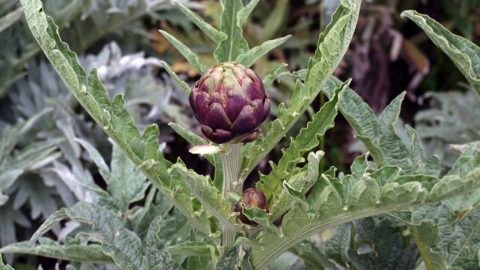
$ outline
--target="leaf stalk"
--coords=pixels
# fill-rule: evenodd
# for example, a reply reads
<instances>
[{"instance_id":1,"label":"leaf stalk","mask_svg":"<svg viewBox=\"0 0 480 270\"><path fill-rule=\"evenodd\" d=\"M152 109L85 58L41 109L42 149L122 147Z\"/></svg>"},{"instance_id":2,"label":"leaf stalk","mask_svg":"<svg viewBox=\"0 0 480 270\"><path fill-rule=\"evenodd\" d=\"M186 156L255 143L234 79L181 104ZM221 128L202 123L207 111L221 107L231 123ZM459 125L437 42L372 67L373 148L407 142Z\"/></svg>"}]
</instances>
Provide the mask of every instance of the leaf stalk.
<instances>
[{"instance_id":1,"label":"leaf stalk","mask_svg":"<svg viewBox=\"0 0 480 270\"><path fill-rule=\"evenodd\" d=\"M241 168L241 143L237 143L235 144L226 144L224 151L220 154L222 163L223 171L222 197L225 198L227 197L227 193L237 189L242 186L238 181ZM235 232L226 227L222 225L221 227L222 235L222 245L225 251L226 250L233 246L235 238Z\"/></svg>"}]
</instances>

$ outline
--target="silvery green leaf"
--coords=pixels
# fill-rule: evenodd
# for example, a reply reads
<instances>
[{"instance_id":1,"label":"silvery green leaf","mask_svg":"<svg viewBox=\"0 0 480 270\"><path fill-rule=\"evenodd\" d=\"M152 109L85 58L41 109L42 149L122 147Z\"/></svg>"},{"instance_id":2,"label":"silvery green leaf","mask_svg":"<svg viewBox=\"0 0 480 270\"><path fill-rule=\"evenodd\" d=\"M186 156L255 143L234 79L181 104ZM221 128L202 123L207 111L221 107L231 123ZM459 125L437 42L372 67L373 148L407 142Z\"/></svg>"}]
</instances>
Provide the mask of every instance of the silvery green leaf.
<instances>
[{"instance_id":1,"label":"silvery green leaf","mask_svg":"<svg viewBox=\"0 0 480 270\"><path fill-rule=\"evenodd\" d=\"M99 123L128 157L155 185L160 191L171 198L173 203L179 211L186 215L199 230L206 233L210 232L209 228L210 224L205 213L200 208L199 215L192 214L198 210L193 207L190 194L183 194L184 190L180 190L180 195L176 190L177 186L176 182L171 180L166 172L171 163L164 159L161 152L157 151L158 147L145 140L141 135L132 118L125 107L125 101L122 95L117 95L111 102L104 86L100 81L94 68L88 76L78 62L75 53L70 50L66 44L62 42L58 34L58 30L52 19L43 12L41 1L22 1L21 3L25 11L27 22L31 29L33 35L67 86L82 105L97 123ZM155 159L143 160L146 152L155 154ZM156 149L151 150L152 146Z\"/></svg>"},{"instance_id":2,"label":"silvery green leaf","mask_svg":"<svg viewBox=\"0 0 480 270\"><path fill-rule=\"evenodd\" d=\"M247 51L249 47L247 42L243 36L243 25L240 25L241 21L239 21L238 17L239 11L244 8L243 4L241 0L221 0L220 3L222 7L222 11L220 21L220 30L227 35L227 39L220 42L214 52L214 56L218 63L229 61L234 61L239 55Z\"/></svg>"},{"instance_id":3,"label":"silvery green leaf","mask_svg":"<svg viewBox=\"0 0 480 270\"><path fill-rule=\"evenodd\" d=\"M480 140L480 120L477 116L480 112L480 102L473 90L464 93L451 91L443 93L429 93L425 96L430 98L431 107L419 112L415 115L415 128L418 132L426 151L434 154L440 158L442 167L450 169L456 161L461 152L450 146L452 144L465 144L474 141Z\"/></svg>"},{"instance_id":4,"label":"silvery green leaf","mask_svg":"<svg viewBox=\"0 0 480 270\"><path fill-rule=\"evenodd\" d=\"M252 48L246 52L238 56L235 61L247 67L249 67L253 65L257 60L266 54L271 50L279 46L288 40L291 36L292 35L289 35L284 37L273 40L266 41L260 45L253 48Z\"/></svg>"},{"instance_id":5,"label":"silvery green leaf","mask_svg":"<svg viewBox=\"0 0 480 270\"><path fill-rule=\"evenodd\" d=\"M0 253L15 253L28 254L52 258L77 262L85 262L108 263L112 262L111 258L103 253L101 245L95 244L84 245L78 244L60 244L51 240L47 241L43 238L41 244L36 244L29 241L19 242L5 246L0 249Z\"/></svg>"},{"instance_id":6,"label":"silvery green leaf","mask_svg":"<svg viewBox=\"0 0 480 270\"><path fill-rule=\"evenodd\" d=\"M0 207L0 216L2 217L0 220L0 245L4 246L17 241L16 233L16 229L20 226L26 228L32 227L32 225L28 217L23 214L22 211L14 210L12 201L8 201L6 204Z\"/></svg>"},{"instance_id":7,"label":"silvery green leaf","mask_svg":"<svg viewBox=\"0 0 480 270\"><path fill-rule=\"evenodd\" d=\"M14 270L14 268L10 267L12 266L6 265L4 264L2 258L1 253L0 255L0 270Z\"/></svg>"},{"instance_id":8,"label":"silvery green leaf","mask_svg":"<svg viewBox=\"0 0 480 270\"><path fill-rule=\"evenodd\" d=\"M250 0L248 4L247 4L242 8L239 11L237 15L238 25L241 27L243 27L246 22L248 18L259 2L261 0Z\"/></svg>"},{"instance_id":9,"label":"silvery green leaf","mask_svg":"<svg viewBox=\"0 0 480 270\"><path fill-rule=\"evenodd\" d=\"M454 34L437 22L426 15L424 15L414 11L409 10L404 12L400 15L409 19L422 28L429 37L435 44L438 47L446 53L476 91L480 96L480 48L471 41L467 39Z\"/></svg>"},{"instance_id":10,"label":"silvery green leaf","mask_svg":"<svg viewBox=\"0 0 480 270\"><path fill-rule=\"evenodd\" d=\"M246 178L253 169L273 148L285 135L288 131L306 110L314 99L319 93L322 85L326 83L343 56L347 49L356 26L359 11L361 4L361 0L351 1L347 1L343 0L331 22L325 30L320 36L315 54L311 59L308 66L307 76L304 83L298 82L288 107L283 104L278 107L277 119L264 125L264 135L259 137L256 141L246 145L244 152L244 158L241 176L242 179Z\"/></svg>"},{"instance_id":11,"label":"silvery green leaf","mask_svg":"<svg viewBox=\"0 0 480 270\"><path fill-rule=\"evenodd\" d=\"M216 29L212 26L203 20L200 16L193 12L187 7L179 1L175 2L179 8L184 15L188 17L191 21L211 39L217 44L222 41L226 39L227 39L227 35L224 33Z\"/></svg>"},{"instance_id":12,"label":"silvery green leaf","mask_svg":"<svg viewBox=\"0 0 480 270\"><path fill-rule=\"evenodd\" d=\"M478 207L472 209L459 215L448 208L446 204L440 203L441 204L423 206L414 211L412 217L412 222L417 225L411 225L413 235L427 269L474 269L479 266L478 253L480 249L480 223L479 219L480 211Z\"/></svg>"},{"instance_id":13,"label":"silvery green leaf","mask_svg":"<svg viewBox=\"0 0 480 270\"><path fill-rule=\"evenodd\" d=\"M188 96L189 95L191 90L189 86L189 85L179 78L177 74L174 72L173 68L164 61L160 61L160 62L163 67L167 72L181 88L185 94L186 95Z\"/></svg>"},{"instance_id":14,"label":"silvery green leaf","mask_svg":"<svg viewBox=\"0 0 480 270\"><path fill-rule=\"evenodd\" d=\"M236 245L231 248L225 252L223 254L220 258L215 268L217 270L229 270L234 269L251 270L256 269L251 265L249 255L243 249L241 245Z\"/></svg>"},{"instance_id":15,"label":"silvery green leaf","mask_svg":"<svg viewBox=\"0 0 480 270\"><path fill-rule=\"evenodd\" d=\"M251 246L252 263L256 267L263 267L268 265L271 260L297 243L321 230L361 218L399 210L407 210L414 206L427 202L432 203L453 196L468 193L466 189L458 189L462 185L456 183L459 178L465 178L464 183L468 190L477 190L480 186L480 179L476 171L468 172L466 177L448 175L438 182L429 183L435 177L420 174L407 177L398 174L398 170L394 167L388 167L377 169L374 164L367 162L366 155L357 158L351 168L352 174L346 175L339 179L330 171L321 174L315 183L307 199L308 209L301 207L293 207L284 215L282 223L279 228L282 234L282 238L267 230L259 233L257 237L257 243ZM476 161L479 154L465 157ZM267 254L263 250L276 250ZM387 176L396 178L386 180Z\"/></svg>"},{"instance_id":16,"label":"silvery green leaf","mask_svg":"<svg viewBox=\"0 0 480 270\"><path fill-rule=\"evenodd\" d=\"M278 65L268 72L268 73L263 79L263 83L266 89L268 89L279 76L286 68L288 65L283 63Z\"/></svg>"},{"instance_id":17,"label":"silvery green leaf","mask_svg":"<svg viewBox=\"0 0 480 270\"><path fill-rule=\"evenodd\" d=\"M202 63L198 57L191 49L176 38L168 33L162 30L159 30L162 35L175 47L176 47L179 52L192 64L199 73L203 73L206 71L207 67L204 63Z\"/></svg>"},{"instance_id":18,"label":"silvery green leaf","mask_svg":"<svg viewBox=\"0 0 480 270\"><path fill-rule=\"evenodd\" d=\"M272 165L272 171L267 175L261 178L258 184L268 199L272 196L285 178L292 170L294 166L304 160L303 155L315 147L319 144L319 137L324 136L327 130L333 127L338 108L338 98L336 97L324 104L322 108L314 115L312 121L308 122L306 127L300 130L299 134L295 138L291 138L290 144L287 148L283 150L283 154L277 165ZM349 81L337 89L340 92L348 87Z\"/></svg>"}]
</instances>

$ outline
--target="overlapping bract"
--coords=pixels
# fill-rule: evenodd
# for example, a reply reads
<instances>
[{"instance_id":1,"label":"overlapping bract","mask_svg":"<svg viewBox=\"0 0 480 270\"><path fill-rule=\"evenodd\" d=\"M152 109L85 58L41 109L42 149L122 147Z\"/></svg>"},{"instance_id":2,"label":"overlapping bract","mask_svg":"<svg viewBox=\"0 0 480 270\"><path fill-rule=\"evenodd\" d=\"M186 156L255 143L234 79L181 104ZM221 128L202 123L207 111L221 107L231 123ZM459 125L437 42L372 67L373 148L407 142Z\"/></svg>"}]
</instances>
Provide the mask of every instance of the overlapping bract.
<instances>
[{"instance_id":1,"label":"overlapping bract","mask_svg":"<svg viewBox=\"0 0 480 270\"><path fill-rule=\"evenodd\" d=\"M252 70L234 62L226 62L210 67L195 84L189 96L190 104L196 118L201 123L201 131L207 138L216 143L224 143L234 139L238 141L250 141L255 139L259 131L258 127L267 117L270 111L270 100L266 97L264 87L261 79Z\"/></svg>"}]
</instances>

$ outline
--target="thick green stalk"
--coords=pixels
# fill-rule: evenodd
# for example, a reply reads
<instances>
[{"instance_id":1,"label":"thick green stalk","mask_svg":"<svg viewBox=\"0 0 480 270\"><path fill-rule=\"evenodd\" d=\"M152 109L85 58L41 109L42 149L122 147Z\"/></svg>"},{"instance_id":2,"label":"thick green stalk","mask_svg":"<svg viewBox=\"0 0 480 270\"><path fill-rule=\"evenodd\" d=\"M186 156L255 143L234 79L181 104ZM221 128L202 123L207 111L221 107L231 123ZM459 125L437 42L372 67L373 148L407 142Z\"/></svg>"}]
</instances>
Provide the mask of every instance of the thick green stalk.
<instances>
[{"instance_id":1,"label":"thick green stalk","mask_svg":"<svg viewBox=\"0 0 480 270\"><path fill-rule=\"evenodd\" d=\"M226 144L223 153L220 154L222 162L223 174L222 197L226 199L228 191L229 192L242 186L238 181L241 167L241 148L242 144L238 143L236 144ZM225 250L233 246L235 238L235 232L224 226L221 227L222 233L222 245Z\"/></svg>"}]
</instances>

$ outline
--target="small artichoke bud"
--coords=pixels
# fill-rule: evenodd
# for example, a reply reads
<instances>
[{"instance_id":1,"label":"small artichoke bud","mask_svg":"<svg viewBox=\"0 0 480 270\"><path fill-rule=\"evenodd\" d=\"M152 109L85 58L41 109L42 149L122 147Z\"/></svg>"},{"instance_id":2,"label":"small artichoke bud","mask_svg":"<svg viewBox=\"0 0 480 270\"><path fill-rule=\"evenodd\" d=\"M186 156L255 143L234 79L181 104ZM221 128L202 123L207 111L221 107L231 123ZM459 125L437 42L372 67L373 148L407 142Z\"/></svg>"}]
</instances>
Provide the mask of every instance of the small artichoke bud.
<instances>
[{"instance_id":1,"label":"small artichoke bud","mask_svg":"<svg viewBox=\"0 0 480 270\"><path fill-rule=\"evenodd\" d=\"M242 210L241 203L245 204L245 206L249 208L254 207L256 207L263 210L267 210L267 202L266 198L264 194L260 189L252 188L247 188L243 193L240 200L235 206L234 211L239 212L240 212L240 219L243 223L254 226L258 224L253 221L252 221L245 216L242 212Z\"/></svg>"},{"instance_id":2,"label":"small artichoke bud","mask_svg":"<svg viewBox=\"0 0 480 270\"><path fill-rule=\"evenodd\" d=\"M189 97L190 105L197 120L200 122L203 135L212 141L219 144L228 142L234 139L237 142L246 142L254 140L257 136L259 132L258 126L268 117L270 110L270 101L266 96L263 83L259 76L254 73L254 71L240 64L232 62L225 62L209 68L194 85Z\"/></svg>"}]
</instances>

